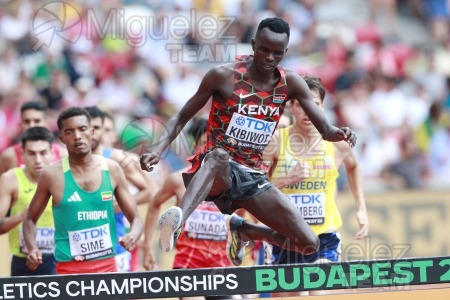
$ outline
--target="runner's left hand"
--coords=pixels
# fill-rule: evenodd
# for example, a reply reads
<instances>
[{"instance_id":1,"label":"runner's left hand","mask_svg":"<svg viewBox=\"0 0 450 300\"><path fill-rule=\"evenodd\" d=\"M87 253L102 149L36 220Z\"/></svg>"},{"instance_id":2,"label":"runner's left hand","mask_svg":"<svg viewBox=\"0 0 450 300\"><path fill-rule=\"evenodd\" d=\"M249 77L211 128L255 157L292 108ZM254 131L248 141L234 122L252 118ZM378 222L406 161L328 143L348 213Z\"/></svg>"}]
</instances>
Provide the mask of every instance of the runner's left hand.
<instances>
[{"instance_id":1,"label":"runner's left hand","mask_svg":"<svg viewBox=\"0 0 450 300\"><path fill-rule=\"evenodd\" d=\"M119 238L119 242L126 250L130 252L133 251L136 246L136 240L131 234L127 234Z\"/></svg>"}]
</instances>

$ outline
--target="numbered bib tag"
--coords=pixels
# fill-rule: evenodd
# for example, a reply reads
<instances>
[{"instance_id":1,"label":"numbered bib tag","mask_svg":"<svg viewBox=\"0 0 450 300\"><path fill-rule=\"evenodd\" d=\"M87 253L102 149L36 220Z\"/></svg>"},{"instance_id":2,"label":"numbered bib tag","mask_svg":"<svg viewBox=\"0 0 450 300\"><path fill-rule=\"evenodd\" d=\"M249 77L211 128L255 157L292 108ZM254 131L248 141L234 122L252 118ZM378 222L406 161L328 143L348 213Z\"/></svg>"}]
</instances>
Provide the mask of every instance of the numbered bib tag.
<instances>
[{"instance_id":1,"label":"numbered bib tag","mask_svg":"<svg viewBox=\"0 0 450 300\"><path fill-rule=\"evenodd\" d=\"M324 193L310 193L306 194L289 194L287 195L290 200L297 208L305 220L308 224L313 225L323 224L325 220L325 198Z\"/></svg>"},{"instance_id":2,"label":"numbered bib tag","mask_svg":"<svg viewBox=\"0 0 450 300\"><path fill-rule=\"evenodd\" d=\"M37 227L36 230L36 235L35 237L36 245L43 254L53 254L54 252L55 247L54 238L54 228L50 227ZM20 249L21 253L27 254L27 248L24 241L22 228L19 229L20 237Z\"/></svg>"},{"instance_id":3,"label":"numbered bib tag","mask_svg":"<svg viewBox=\"0 0 450 300\"><path fill-rule=\"evenodd\" d=\"M255 150L262 150L268 145L275 129L277 123L262 120L237 113L234 113L225 133L225 140L233 146L251 148ZM271 109L269 106L267 109Z\"/></svg>"},{"instance_id":4,"label":"numbered bib tag","mask_svg":"<svg viewBox=\"0 0 450 300\"><path fill-rule=\"evenodd\" d=\"M214 240L221 241L226 240L227 236L226 235L227 233L225 220L225 216L219 212L210 211L202 210L195 210L187 220L185 226L185 230L188 236L192 238L207 240Z\"/></svg>"},{"instance_id":5,"label":"numbered bib tag","mask_svg":"<svg viewBox=\"0 0 450 300\"><path fill-rule=\"evenodd\" d=\"M75 231L68 231L70 246L71 256L77 261L89 260L96 259L110 255L114 252L113 247L109 225L107 224L101 226Z\"/></svg>"}]
</instances>

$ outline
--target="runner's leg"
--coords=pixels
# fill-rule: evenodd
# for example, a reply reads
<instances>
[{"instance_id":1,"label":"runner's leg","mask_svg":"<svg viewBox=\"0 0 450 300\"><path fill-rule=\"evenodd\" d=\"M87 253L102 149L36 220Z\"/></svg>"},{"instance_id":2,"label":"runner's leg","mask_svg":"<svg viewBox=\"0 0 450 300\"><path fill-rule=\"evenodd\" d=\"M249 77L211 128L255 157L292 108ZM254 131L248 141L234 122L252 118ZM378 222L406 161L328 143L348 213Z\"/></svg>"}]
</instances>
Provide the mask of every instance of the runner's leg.
<instances>
[{"instance_id":1,"label":"runner's leg","mask_svg":"<svg viewBox=\"0 0 450 300\"><path fill-rule=\"evenodd\" d=\"M250 224L246 222L238 229L239 233L247 235L251 240L265 240L270 243L275 244L286 249L296 251L305 254L315 253L319 246L319 239L314 233L295 207L286 197L281 191L273 187L251 198L236 203L245 209L266 226Z\"/></svg>"},{"instance_id":2,"label":"runner's leg","mask_svg":"<svg viewBox=\"0 0 450 300\"><path fill-rule=\"evenodd\" d=\"M225 150L218 148L208 153L205 157L202 165L193 177L186 190L181 203L181 208L183 212L183 216L182 225L203 200L205 200L207 196L214 197L218 196L225 192L231 185L229 177L230 168L229 165L229 155Z\"/></svg>"},{"instance_id":3,"label":"runner's leg","mask_svg":"<svg viewBox=\"0 0 450 300\"><path fill-rule=\"evenodd\" d=\"M184 223L201 202L205 200L208 195L212 197L219 196L227 190L231 185L229 177L230 170L228 153L222 149L215 149L206 155L201 166L193 177L188 186L181 202L181 207L174 206L167 209L161 216L159 220L160 238L160 248L167 252L173 248L174 242L178 236Z\"/></svg>"}]
</instances>

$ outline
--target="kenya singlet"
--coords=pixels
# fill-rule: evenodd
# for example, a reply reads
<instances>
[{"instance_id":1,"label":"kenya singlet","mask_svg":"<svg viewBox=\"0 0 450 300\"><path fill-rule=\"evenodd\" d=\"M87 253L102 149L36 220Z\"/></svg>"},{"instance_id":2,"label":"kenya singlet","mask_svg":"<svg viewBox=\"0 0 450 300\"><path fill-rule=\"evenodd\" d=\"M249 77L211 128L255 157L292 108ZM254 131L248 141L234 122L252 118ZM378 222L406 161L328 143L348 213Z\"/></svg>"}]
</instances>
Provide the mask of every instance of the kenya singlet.
<instances>
[{"instance_id":1,"label":"kenya singlet","mask_svg":"<svg viewBox=\"0 0 450 300\"><path fill-rule=\"evenodd\" d=\"M36 225L36 245L43 254L53 254L54 250L54 225L52 213L52 201L50 200L44 210ZM17 201L11 208L11 216L13 216L21 213L28 208L35 193L37 186L35 183L30 182L22 168L12 168L17 178L18 188ZM27 257L26 251L23 251L27 248L24 243L22 231L22 222L20 225L13 228L9 233L9 242L11 254L18 257Z\"/></svg>"},{"instance_id":2,"label":"kenya singlet","mask_svg":"<svg viewBox=\"0 0 450 300\"><path fill-rule=\"evenodd\" d=\"M256 89L251 83L247 73L247 62L251 57L246 56L237 61L235 65L234 78L234 91L230 98L223 102L212 100L212 106L208 122L208 141L202 149L200 153L204 153L214 148L219 147L227 150L233 160L239 163L258 171L262 170L262 151L268 144L272 136L285 107L287 96L286 74L282 67L278 65L277 69L280 74L280 80L274 89L268 91Z\"/></svg>"},{"instance_id":3,"label":"kenya singlet","mask_svg":"<svg viewBox=\"0 0 450 300\"><path fill-rule=\"evenodd\" d=\"M64 190L60 205L53 207L53 211L55 224L55 242L56 246L55 255L56 262L78 261L103 259L115 256L116 237L114 211L113 206L113 188L106 159L100 156L94 155L101 162L102 174L102 181L98 190L91 192L86 191L80 188L76 182L70 169L68 158L64 157L62 160L62 164L64 175Z\"/></svg>"},{"instance_id":4,"label":"kenya singlet","mask_svg":"<svg viewBox=\"0 0 450 300\"><path fill-rule=\"evenodd\" d=\"M272 174L271 179L282 177L289 173L290 169L294 167L299 160L306 161L310 166L310 176L309 178L287 186L281 190L292 201L311 228L317 235L328 232L333 232L342 226L342 221L335 202L336 180L339 174L334 161L334 147L332 142L322 141L320 146L314 147L314 149L300 155L295 155L291 145L291 140L289 137L289 131L292 126L280 130L280 147L278 163Z\"/></svg>"}]
</instances>

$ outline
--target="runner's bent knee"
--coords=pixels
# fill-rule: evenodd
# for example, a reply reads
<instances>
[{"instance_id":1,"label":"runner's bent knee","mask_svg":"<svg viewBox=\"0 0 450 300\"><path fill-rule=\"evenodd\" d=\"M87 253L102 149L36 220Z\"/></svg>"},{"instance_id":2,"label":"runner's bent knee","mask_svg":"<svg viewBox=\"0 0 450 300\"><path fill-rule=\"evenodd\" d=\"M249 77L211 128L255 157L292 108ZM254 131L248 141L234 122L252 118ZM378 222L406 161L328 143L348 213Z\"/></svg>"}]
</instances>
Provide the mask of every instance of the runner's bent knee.
<instances>
[{"instance_id":1,"label":"runner's bent knee","mask_svg":"<svg viewBox=\"0 0 450 300\"><path fill-rule=\"evenodd\" d=\"M205 156L204 166L206 166L210 168L214 171L222 171L226 168L228 168L229 159L230 157L228 153L224 150L220 148L216 148L210 152Z\"/></svg>"},{"instance_id":2,"label":"runner's bent knee","mask_svg":"<svg viewBox=\"0 0 450 300\"><path fill-rule=\"evenodd\" d=\"M308 227L298 226L291 226L286 234L285 232L281 233L286 237L286 243L290 243L289 248L307 255L314 253L319 249L320 245L320 241L316 234Z\"/></svg>"},{"instance_id":3,"label":"runner's bent knee","mask_svg":"<svg viewBox=\"0 0 450 300\"><path fill-rule=\"evenodd\" d=\"M249 211L258 219L263 223L274 230L277 234L283 237L285 245L282 247L287 247L287 249L303 253L304 254L310 254L316 252L320 245L319 239L302 217L294 205L287 200L285 195L275 188L271 188L261 194L252 198L246 202L242 202L241 206Z\"/></svg>"},{"instance_id":4,"label":"runner's bent knee","mask_svg":"<svg viewBox=\"0 0 450 300\"><path fill-rule=\"evenodd\" d=\"M291 243L296 250L304 254L310 254L315 252L319 249L320 245L320 241L318 237L312 230L294 206L289 203L284 203L285 210L281 214L289 224L282 227L282 234L287 238L287 242Z\"/></svg>"}]
</instances>

